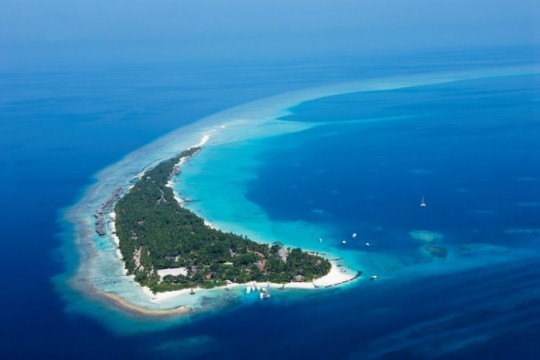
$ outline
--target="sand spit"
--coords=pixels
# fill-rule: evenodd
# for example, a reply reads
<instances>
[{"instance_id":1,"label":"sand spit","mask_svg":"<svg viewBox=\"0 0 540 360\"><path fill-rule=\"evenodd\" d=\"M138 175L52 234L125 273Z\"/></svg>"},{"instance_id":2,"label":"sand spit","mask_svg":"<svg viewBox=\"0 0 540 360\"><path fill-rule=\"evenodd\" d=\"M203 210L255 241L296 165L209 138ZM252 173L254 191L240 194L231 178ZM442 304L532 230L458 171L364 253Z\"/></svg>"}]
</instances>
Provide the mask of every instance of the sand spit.
<instances>
[{"instance_id":1,"label":"sand spit","mask_svg":"<svg viewBox=\"0 0 540 360\"><path fill-rule=\"evenodd\" d=\"M116 305L129 312L134 314L155 317L169 316L180 315L184 315L192 311L191 307L185 306L181 306L176 308L170 309L150 309L140 306L134 304L126 300L122 297L116 294L110 292L101 293L102 296Z\"/></svg>"}]
</instances>

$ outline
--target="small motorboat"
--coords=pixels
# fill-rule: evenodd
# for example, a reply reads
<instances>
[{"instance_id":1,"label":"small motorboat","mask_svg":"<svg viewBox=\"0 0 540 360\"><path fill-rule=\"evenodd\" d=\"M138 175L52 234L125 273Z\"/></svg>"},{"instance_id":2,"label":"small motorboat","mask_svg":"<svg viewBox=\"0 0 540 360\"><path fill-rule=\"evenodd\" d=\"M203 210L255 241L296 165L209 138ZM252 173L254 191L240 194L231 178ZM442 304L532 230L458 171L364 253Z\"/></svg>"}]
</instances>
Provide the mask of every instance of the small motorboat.
<instances>
[{"instance_id":1,"label":"small motorboat","mask_svg":"<svg viewBox=\"0 0 540 360\"><path fill-rule=\"evenodd\" d=\"M261 292L260 293L260 299L266 299L270 298L270 295L266 288L262 288Z\"/></svg>"}]
</instances>

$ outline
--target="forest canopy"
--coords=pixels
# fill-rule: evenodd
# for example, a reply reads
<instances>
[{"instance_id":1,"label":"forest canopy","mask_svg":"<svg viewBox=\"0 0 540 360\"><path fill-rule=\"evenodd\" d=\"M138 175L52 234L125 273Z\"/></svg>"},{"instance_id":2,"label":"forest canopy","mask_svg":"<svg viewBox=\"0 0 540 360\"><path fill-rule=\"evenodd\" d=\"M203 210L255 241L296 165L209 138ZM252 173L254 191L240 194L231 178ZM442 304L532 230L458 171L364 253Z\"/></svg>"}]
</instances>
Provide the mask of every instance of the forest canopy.
<instances>
[{"instance_id":1,"label":"forest canopy","mask_svg":"<svg viewBox=\"0 0 540 360\"><path fill-rule=\"evenodd\" d=\"M194 147L173 158L162 162L152 169L147 171L135 184L115 205L116 221L116 231L120 241L119 247L129 274L133 274L138 283L156 292L198 287L207 288L226 285L227 282L244 283L251 281L285 283L295 280L310 281L325 275L330 271L331 265L329 261L315 254L305 252L300 249L284 248L281 243L267 244L255 242L244 236L225 232L207 226L202 218L179 204L175 198L172 188L167 185L181 159L186 160L202 149ZM157 270L170 268L184 268L183 274L160 277Z\"/></svg>"}]
</instances>

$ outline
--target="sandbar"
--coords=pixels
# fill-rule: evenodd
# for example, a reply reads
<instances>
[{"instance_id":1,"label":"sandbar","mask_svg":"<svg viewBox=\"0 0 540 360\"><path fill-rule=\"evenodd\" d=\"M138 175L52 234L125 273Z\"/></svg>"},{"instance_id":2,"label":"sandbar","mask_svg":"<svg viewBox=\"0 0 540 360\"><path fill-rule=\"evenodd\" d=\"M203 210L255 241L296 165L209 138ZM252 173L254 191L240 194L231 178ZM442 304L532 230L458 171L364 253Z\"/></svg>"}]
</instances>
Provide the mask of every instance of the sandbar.
<instances>
[{"instance_id":1,"label":"sandbar","mask_svg":"<svg viewBox=\"0 0 540 360\"><path fill-rule=\"evenodd\" d=\"M108 292L104 292L100 294L106 299L109 300L116 305L132 313L154 317L159 316L163 316L184 315L192 311L191 307L185 306L181 306L176 308L168 309L150 309L140 306L134 304L128 301L122 297L114 293Z\"/></svg>"}]
</instances>

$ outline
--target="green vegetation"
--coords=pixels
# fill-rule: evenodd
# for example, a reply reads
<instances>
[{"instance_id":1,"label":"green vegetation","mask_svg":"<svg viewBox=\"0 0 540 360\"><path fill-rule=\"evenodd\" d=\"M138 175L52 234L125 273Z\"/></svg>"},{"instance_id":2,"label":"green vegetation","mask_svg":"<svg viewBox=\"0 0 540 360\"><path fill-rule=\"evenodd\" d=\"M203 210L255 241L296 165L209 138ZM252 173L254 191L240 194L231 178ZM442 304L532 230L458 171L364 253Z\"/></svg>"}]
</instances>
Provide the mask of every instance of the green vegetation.
<instances>
[{"instance_id":1,"label":"green vegetation","mask_svg":"<svg viewBox=\"0 0 540 360\"><path fill-rule=\"evenodd\" d=\"M165 161L145 173L128 193L115 204L117 236L120 240L120 249L129 274L135 274L135 280L155 292L197 287L209 288L225 285L227 281L243 283L252 281L286 283L295 278L306 281L311 281L328 273L331 266L328 260L314 254L304 252L299 249L284 249L280 242L270 245L254 242L246 237L213 229L205 225L203 220L191 211L179 205L174 196L172 189L166 185L180 159L194 155L201 148L190 148L174 158ZM186 275L166 275L161 280L156 270L181 267L186 269Z\"/></svg>"}]
</instances>

